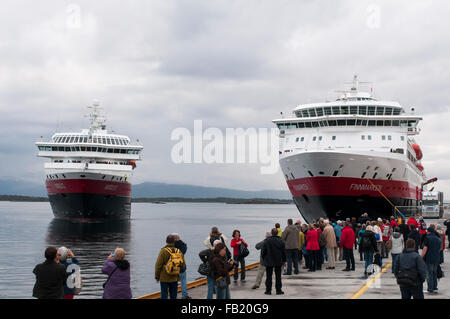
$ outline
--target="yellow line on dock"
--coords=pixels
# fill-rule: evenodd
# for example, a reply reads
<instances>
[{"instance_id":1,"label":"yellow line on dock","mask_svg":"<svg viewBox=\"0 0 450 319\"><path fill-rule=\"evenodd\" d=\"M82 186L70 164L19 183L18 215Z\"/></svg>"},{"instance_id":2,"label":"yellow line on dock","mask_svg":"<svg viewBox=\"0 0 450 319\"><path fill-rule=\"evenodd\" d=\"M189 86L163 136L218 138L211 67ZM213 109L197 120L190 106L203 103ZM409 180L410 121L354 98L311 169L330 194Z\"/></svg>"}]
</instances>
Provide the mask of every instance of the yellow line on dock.
<instances>
[{"instance_id":1,"label":"yellow line on dock","mask_svg":"<svg viewBox=\"0 0 450 319\"><path fill-rule=\"evenodd\" d=\"M187 288L190 289L207 284L207 280L206 277L187 283ZM159 299L161 295L160 291L138 297L135 299ZM259 262L255 262L255 263L250 264L245 267L246 270L250 270L259 266ZM179 284L178 286L178 292L182 291L181 290L181 286ZM230 275L234 273L234 271L230 271ZM237 269L240 273L241 269L241 268Z\"/></svg>"},{"instance_id":2,"label":"yellow line on dock","mask_svg":"<svg viewBox=\"0 0 450 319\"><path fill-rule=\"evenodd\" d=\"M378 279L379 279L384 272L392 265L392 262L390 262L382 269L383 270L379 273L362 287L358 292L351 297L351 299L357 299L364 294L369 287Z\"/></svg>"}]
</instances>

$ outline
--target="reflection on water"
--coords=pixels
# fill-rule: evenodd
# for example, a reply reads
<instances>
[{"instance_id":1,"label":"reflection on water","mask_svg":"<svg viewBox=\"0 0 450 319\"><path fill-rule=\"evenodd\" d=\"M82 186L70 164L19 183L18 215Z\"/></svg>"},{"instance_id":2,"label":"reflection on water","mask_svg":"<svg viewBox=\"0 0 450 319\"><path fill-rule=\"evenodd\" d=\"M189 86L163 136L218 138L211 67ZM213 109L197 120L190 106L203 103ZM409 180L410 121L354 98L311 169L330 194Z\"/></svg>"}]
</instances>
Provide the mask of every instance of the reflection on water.
<instances>
[{"instance_id":1,"label":"reflection on water","mask_svg":"<svg viewBox=\"0 0 450 319\"><path fill-rule=\"evenodd\" d=\"M124 248L128 252L130 244L131 223L129 220L123 221L114 221L103 223L74 223L67 221L54 219L49 224L46 239L47 245L57 247L64 246L71 249L79 260L80 264L83 281L83 287L80 298L100 297L103 291L102 286L107 277L101 273L101 268L108 255L118 247Z\"/></svg>"}]
</instances>

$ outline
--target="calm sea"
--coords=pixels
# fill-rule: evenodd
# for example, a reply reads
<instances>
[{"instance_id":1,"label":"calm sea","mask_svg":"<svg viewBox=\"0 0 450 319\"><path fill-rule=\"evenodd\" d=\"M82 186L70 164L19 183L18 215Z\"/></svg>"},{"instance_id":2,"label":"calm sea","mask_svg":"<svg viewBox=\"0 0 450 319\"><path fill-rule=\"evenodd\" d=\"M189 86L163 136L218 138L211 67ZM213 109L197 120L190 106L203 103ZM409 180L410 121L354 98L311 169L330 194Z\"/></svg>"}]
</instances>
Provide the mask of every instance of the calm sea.
<instances>
[{"instance_id":1,"label":"calm sea","mask_svg":"<svg viewBox=\"0 0 450 319\"><path fill-rule=\"evenodd\" d=\"M100 298L102 294L102 285L106 278L101 272L102 265L109 254L117 247L123 247L127 252L127 258L131 264L131 285L134 298L160 289L154 278L154 265L160 248L164 246L166 236L170 233L179 233L188 246L186 257L188 276L188 281L195 280L201 276L196 272L199 264L198 252L204 248L203 241L208 235L212 226L217 226L230 239L233 229L239 229L244 239L249 243L250 253L247 262L259 261L259 251L254 250L254 245L265 237L265 231L269 231L277 221L284 227L288 218L299 219L300 215L294 205L233 205L217 203L175 203L161 204L137 203L132 205L132 219L124 222L114 222L94 224L79 224L60 221L54 219L49 203L32 203L0 202L0 298L32 298L32 290L35 280L32 271L35 265L44 260L44 251L47 246L65 246L73 250L80 263L83 280L83 292L76 298Z\"/></svg>"}]
</instances>

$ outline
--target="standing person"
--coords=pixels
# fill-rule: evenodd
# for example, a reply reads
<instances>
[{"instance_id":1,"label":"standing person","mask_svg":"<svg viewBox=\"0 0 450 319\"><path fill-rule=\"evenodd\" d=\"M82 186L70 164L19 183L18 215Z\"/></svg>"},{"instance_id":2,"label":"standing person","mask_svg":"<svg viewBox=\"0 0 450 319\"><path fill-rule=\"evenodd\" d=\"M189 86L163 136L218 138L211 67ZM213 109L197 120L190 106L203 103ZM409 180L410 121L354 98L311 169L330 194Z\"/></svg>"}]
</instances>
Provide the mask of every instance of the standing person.
<instances>
[{"instance_id":1,"label":"standing person","mask_svg":"<svg viewBox=\"0 0 450 319\"><path fill-rule=\"evenodd\" d=\"M435 228L435 231L438 236L441 240L442 246L441 244L440 255L440 263L441 265L444 261L444 257L445 243L446 236L445 233L441 224L437 224Z\"/></svg>"},{"instance_id":2,"label":"standing person","mask_svg":"<svg viewBox=\"0 0 450 319\"><path fill-rule=\"evenodd\" d=\"M409 227L404 220L403 218L399 226L400 232L402 234L405 245L410 231Z\"/></svg>"},{"instance_id":3,"label":"standing person","mask_svg":"<svg viewBox=\"0 0 450 319\"><path fill-rule=\"evenodd\" d=\"M277 223L276 222L275 227L277 230L277 236L279 236L281 238L283 230L282 232L281 227L279 223Z\"/></svg>"},{"instance_id":4,"label":"standing person","mask_svg":"<svg viewBox=\"0 0 450 319\"><path fill-rule=\"evenodd\" d=\"M130 266L129 262L125 258L126 253L124 249L120 248L116 248L113 254L109 255L102 268L102 272L108 275L108 279L104 286L103 299L132 299L132 294L130 284Z\"/></svg>"},{"instance_id":5,"label":"standing person","mask_svg":"<svg viewBox=\"0 0 450 319\"><path fill-rule=\"evenodd\" d=\"M383 254L382 247L383 243L381 227L382 221L379 217L377 221L373 221L372 225L374 230L375 236L377 243L377 247L379 252L380 262L380 266L381 268L382 260L382 256L383 258L382 252Z\"/></svg>"},{"instance_id":6,"label":"standing person","mask_svg":"<svg viewBox=\"0 0 450 319\"><path fill-rule=\"evenodd\" d=\"M161 291L161 299L167 299L170 293L170 299L177 299L178 282L180 278L180 271L184 264L184 260L181 251L177 248L175 248L175 239L173 235L168 235L166 239L166 246L161 249L155 264L155 278L158 283L160 283ZM175 266L175 269L171 270L167 270L170 260L171 264Z\"/></svg>"},{"instance_id":7,"label":"standing person","mask_svg":"<svg viewBox=\"0 0 450 319\"><path fill-rule=\"evenodd\" d=\"M287 226L283 232L281 237L285 242L286 255L287 263L287 270L285 275L292 275L292 264L294 264L294 274L299 274L298 264L298 260L299 238L299 232L296 226L293 225L293 220L288 218Z\"/></svg>"},{"instance_id":8,"label":"standing person","mask_svg":"<svg viewBox=\"0 0 450 319\"><path fill-rule=\"evenodd\" d=\"M351 226L350 222L346 222L345 226L342 230L341 240L340 245L343 247L344 257L346 261L346 268L342 270L344 271L354 271L355 269L355 263L353 251L353 245L355 241L355 234Z\"/></svg>"},{"instance_id":9,"label":"standing person","mask_svg":"<svg viewBox=\"0 0 450 319\"><path fill-rule=\"evenodd\" d=\"M228 259L226 253L226 246L222 243L218 243L214 249L214 254L212 258L211 264L215 278L217 283L224 277L226 285L222 288L219 284L216 288L217 290L217 299L230 299L230 292L229 288L230 282L230 277L229 273L233 266L234 262L232 259Z\"/></svg>"},{"instance_id":10,"label":"standing person","mask_svg":"<svg viewBox=\"0 0 450 319\"><path fill-rule=\"evenodd\" d=\"M399 226L394 216L391 216L390 219L390 227L392 230Z\"/></svg>"},{"instance_id":11,"label":"standing person","mask_svg":"<svg viewBox=\"0 0 450 319\"><path fill-rule=\"evenodd\" d=\"M371 225L367 226L365 231L361 236L361 241L360 246L362 251L364 255L365 264L365 268L364 275L366 276L368 275L368 271L369 266L373 263L373 259L374 253L378 253L378 248L377 244L373 227Z\"/></svg>"},{"instance_id":12,"label":"standing person","mask_svg":"<svg viewBox=\"0 0 450 319\"><path fill-rule=\"evenodd\" d=\"M191 299L188 294L187 283L187 279L186 264L184 264L184 266L180 271L180 283L181 287L182 299ZM175 240L174 245L174 247L179 249L183 255L183 259L185 260L184 256L186 255L187 249L187 244L181 240L181 238L179 234L175 233L171 235L173 235Z\"/></svg>"},{"instance_id":13,"label":"standing person","mask_svg":"<svg viewBox=\"0 0 450 319\"><path fill-rule=\"evenodd\" d=\"M356 235L357 237L358 247L358 251L360 255L360 261L363 261L364 259L363 252L361 248L361 235L365 232L366 228L366 224L362 224L361 228Z\"/></svg>"},{"instance_id":14,"label":"standing person","mask_svg":"<svg viewBox=\"0 0 450 319\"><path fill-rule=\"evenodd\" d=\"M420 238L421 238L419 233L417 229L415 228L414 224L410 224L410 231L408 235L408 239L413 239L416 243L415 248L417 252L418 252L420 245Z\"/></svg>"},{"instance_id":15,"label":"standing person","mask_svg":"<svg viewBox=\"0 0 450 319\"><path fill-rule=\"evenodd\" d=\"M73 264L78 265L79 265L79 263L77 259L74 255L72 251L63 246L59 248L58 249L58 253L60 256L59 258L60 264L64 265L66 271L69 266ZM73 299L74 297L75 291L75 287L71 288L70 289L67 285L67 281L66 279L63 283L64 291L64 299ZM73 269L72 273L76 271L74 270ZM70 257L70 260L68 260L68 257Z\"/></svg>"},{"instance_id":16,"label":"standing person","mask_svg":"<svg viewBox=\"0 0 450 319\"><path fill-rule=\"evenodd\" d=\"M413 216L412 216L408 219L407 224L409 228L412 224L413 225L415 226L413 227L417 229L418 228L418 224L416 218ZM418 249L417 246L416 249Z\"/></svg>"},{"instance_id":17,"label":"standing person","mask_svg":"<svg viewBox=\"0 0 450 319\"><path fill-rule=\"evenodd\" d=\"M447 219L447 220L443 222L444 226L446 226L446 229L445 234L447 235L448 241L449 242L448 245L448 249L450 249L450 219Z\"/></svg>"},{"instance_id":18,"label":"standing person","mask_svg":"<svg viewBox=\"0 0 450 319\"><path fill-rule=\"evenodd\" d=\"M328 254L328 267L325 269L335 269L335 262L336 258L335 254L337 245L336 240L336 235L333 227L329 224L329 220L324 220L325 226L323 231L323 235L326 241L326 246Z\"/></svg>"},{"instance_id":19,"label":"standing person","mask_svg":"<svg viewBox=\"0 0 450 319\"><path fill-rule=\"evenodd\" d=\"M423 241L422 257L425 261L426 266L427 270L427 291L430 293L438 293L437 270L440 260L440 255L441 241L435 233L434 229L432 227L428 227L426 235Z\"/></svg>"},{"instance_id":20,"label":"standing person","mask_svg":"<svg viewBox=\"0 0 450 319\"><path fill-rule=\"evenodd\" d=\"M387 242L388 242L391 236L391 230L390 225L387 220L384 220L384 224L381 226L382 238L382 254L383 258L388 258L389 250L387 246Z\"/></svg>"},{"instance_id":21,"label":"standing person","mask_svg":"<svg viewBox=\"0 0 450 319\"><path fill-rule=\"evenodd\" d=\"M238 230L234 230L232 234L231 246L233 249L234 271L234 283L237 283L238 277L239 279L239 274L238 269L240 263L241 266L241 282L245 283L245 256L241 256L241 245L245 245L245 247L248 247L248 245L240 236L240 231Z\"/></svg>"},{"instance_id":22,"label":"standing person","mask_svg":"<svg viewBox=\"0 0 450 319\"><path fill-rule=\"evenodd\" d=\"M211 231L208 237L203 242L206 247L210 249L214 249L213 244L215 240L221 240L224 245L226 245L228 241L228 238L219 231L218 227L212 227ZM229 258L231 258L231 255L229 255Z\"/></svg>"},{"instance_id":23,"label":"standing person","mask_svg":"<svg viewBox=\"0 0 450 319\"><path fill-rule=\"evenodd\" d=\"M200 251L199 256L199 257L203 263L204 263L208 266L207 283L208 288L207 291L207 299L213 299L213 295L215 292L215 280L212 267L212 258L214 253L214 249L217 245L218 244L223 242L220 240L215 240L213 243L212 249L207 248L207 249Z\"/></svg>"},{"instance_id":24,"label":"standing person","mask_svg":"<svg viewBox=\"0 0 450 319\"><path fill-rule=\"evenodd\" d=\"M306 249L308 252L309 257L310 255L310 262L309 260L310 265L309 272L313 272L319 269L319 255L320 251L319 242L319 234L314 225L309 225L307 234L306 235Z\"/></svg>"},{"instance_id":25,"label":"standing person","mask_svg":"<svg viewBox=\"0 0 450 319\"><path fill-rule=\"evenodd\" d=\"M339 253L338 260L341 261L342 261L343 257L343 250L340 245L341 234L342 230L342 221L338 220L334 228L336 236L337 244L337 245L339 248Z\"/></svg>"},{"instance_id":26,"label":"standing person","mask_svg":"<svg viewBox=\"0 0 450 319\"><path fill-rule=\"evenodd\" d=\"M303 231L303 227L300 227L299 232L299 241L298 256L299 254L298 263L299 267L301 266L303 258L303 247L305 243L305 235Z\"/></svg>"},{"instance_id":27,"label":"standing person","mask_svg":"<svg viewBox=\"0 0 450 319\"><path fill-rule=\"evenodd\" d=\"M423 260L417 252L415 248L415 241L412 239L408 239L406 243L406 250L398 256L393 264L394 273L400 288L402 299L411 299L412 296L415 299L424 299L423 290L423 282L425 281L427 274L426 266Z\"/></svg>"},{"instance_id":28,"label":"standing person","mask_svg":"<svg viewBox=\"0 0 450 319\"><path fill-rule=\"evenodd\" d=\"M36 265L33 271L36 277L36 281L33 290L33 297L40 299L64 299L64 292L63 283L68 277L65 266L59 263L59 255L56 248L52 247L48 247L45 251L45 260L43 263Z\"/></svg>"},{"instance_id":29,"label":"standing person","mask_svg":"<svg viewBox=\"0 0 450 319\"><path fill-rule=\"evenodd\" d=\"M261 252L264 264L266 268L266 283L265 281L266 288L265 295L271 295L272 285L272 275L275 270L275 282L276 294L280 295L285 293L282 291L281 266L286 262L285 245L284 241L278 236L278 230L274 227L271 232L271 237L267 238L264 242Z\"/></svg>"},{"instance_id":30,"label":"standing person","mask_svg":"<svg viewBox=\"0 0 450 319\"><path fill-rule=\"evenodd\" d=\"M423 246L423 242L427 233L427 226L422 216L420 216L419 219L418 228L420 236L420 248L424 247Z\"/></svg>"},{"instance_id":31,"label":"standing person","mask_svg":"<svg viewBox=\"0 0 450 319\"><path fill-rule=\"evenodd\" d=\"M397 257L402 253L404 245L403 237L400 232L398 227L396 227L392 233L390 239L392 243L391 255L392 257L392 265L395 265ZM394 267L392 267L392 271L394 274Z\"/></svg>"},{"instance_id":32,"label":"standing person","mask_svg":"<svg viewBox=\"0 0 450 319\"><path fill-rule=\"evenodd\" d=\"M258 268L258 270L255 283L252 289L256 289L260 287L262 280L264 274L266 270L262 256L262 248L264 244L264 240L259 242L255 245L255 249L260 250L260 262ZM267 232L265 238L266 239L270 237L271 235L271 233Z\"/></svg>"}]
</instances>

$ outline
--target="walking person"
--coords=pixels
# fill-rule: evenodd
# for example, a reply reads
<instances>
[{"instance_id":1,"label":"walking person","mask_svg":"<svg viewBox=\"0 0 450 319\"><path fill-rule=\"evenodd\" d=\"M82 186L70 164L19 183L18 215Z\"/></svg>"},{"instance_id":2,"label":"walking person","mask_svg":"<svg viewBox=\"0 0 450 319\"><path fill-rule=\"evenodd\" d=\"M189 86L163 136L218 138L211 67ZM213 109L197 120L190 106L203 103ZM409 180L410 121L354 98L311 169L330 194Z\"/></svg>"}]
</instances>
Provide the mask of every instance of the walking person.
<instances>
[{"instance_id":1,"label":"walking person","mask_svg":"<svg viewBox=\"0 0 450 319\"><path fill-rule=\"evenodd\" d=\"M241 244L248 248L248 244L240 237L240 231L238 230L234 230L232 234L232 239L230 244L233 249L234 271L234 283L237 283L239 276L238 268L240 264L241 266L241 282L245 284L245 257L247 256L242 255L242 249Z\"/></svg>"},{"instance_id":2,"label":"walking person","mask_svg":"<svg viewBox=\"0 0 450 319\"><path fill-rule=\"evenodd\" d=\"M180 271L180 280L182 299L191 299L188 294L187 283L187 274L186 269L187 267L185 263L184 266ZM179 249L183 255L183 259L185 260L184 256L186 255L187 249L187 244L181 240L181 236L177 233L175 233L171 235L174 236L175 241L174 243L174 247Z\"/></svg>"},{"instance_id":3,"label":"walking person","mask_svg":"<svg viewBox=\"0 0 450 319\"><path fill-rule=\"evenodd\" d=\"M382 237L382 257L384 258L388 258L389 250L387 246L386 246L391 236L391 229L389 224L386 219L385 221L384 219L384 223L381 227Z\"/></svg>"},{"instance_id":4,"label":"walking person","mask_svg":"<svg viewBox=\"0 0 450 319\"><path fill-rule=\"evenodd\" d=\"M353 245L355 241L355 234L351 226L350 222L345 222L345 226L342 230L341 240L340 244L343 248L344 258L346 261L346 268L342 270L344 271L355 271L355 263L353 249Z\"/></svg>"},{"instance_id":5,"label":"walking person","mask_svg":"<svg viewBox=\"0 0 450 319\"><path fill-rule=\"evenodd\" d=\"M180 279L180 272L183 267L184 263L183 255L179 249L175 247L175 237L172 235L168 235L166 239L166 246L161 249L157 258L155 265L155 279L157 283L160 283L161 291L161 299L168 299L169 294L171 299L177 299L178 282Z\"/></svg>"},{"instance_id":6,"label":"walking person","mask_svg":"<svg viewBox=\"0 0 450 319\"><path fill-rule=\"evenodd\" d=\"M298 261L299 237L299 232L296 226L293 225L293 220L288 218L287 226L283 232L281 238L285 241L286 257L287 263L287 267L285 275L292 275L292 263L294 266L294 274L299 274Z\"/></svg>"},{"instance_id":7,"label":"walking person","mask_svg":"<svg viewBox=\"0 0 450 319\"><path fill-rule=\"evenodd\" d=\"M398 256L393 264L394 273L400 288L402 299L424 299L423 288L423 283L426 279L427 273L425 262L417 252L415 246L416 242L412 239L408 239L406 243L406 250Z\"/></svg>"},{"instance_id":8,"label":"walking person","mask_svg":"<svg viewBox=\"0 0 450 319\"><path fill-rule=\"evenodd\" d=\"M401 254L403 250L404 244L403 236L402 236L398 227L396 227L392 233L391 237L390 238L392 245L391 251L392 261L392 265L395 265L397 257ZM392 267L392 271L394 274L394 267Z\"/></svg>"},{"instance_id":9,"label":"walking person","mask_svg":"<svg viewBox=\"0 0 450 319\"><path fill-rule=\"evenodd\" d=\"M447 249L450 249L450 219L445 219L447 220L443 222L444 226L446 226L445 234L447 235L448 240L448 244Z\"/></svg>"},{"instance_id":10,"label":"walking person","mask_svg":"<svg viewBox=\"0 0 450 319\"><path fill-rule=\"evenodd\" d=\"M64 266L66 270L66 273L68 268L72 268L71 264L72 265L77 265L78 268L79 262L71 250L63 246L57 249L57 251L59 255L59 260L60 264L64 265ZM67 285L67 281L66 279L63 283L64 291L64 299L73 299L75 294L75 287L68 287ZM75 269L72 270L71 273L75 273ZM70 260L67 258L70 257ZM76 288L80 288L82 287L78 287Z\"/></svg>"},{"instance_id":11,"label":"walking person","mask_svg":"<svg viewBox=\"0 0 450 319\"><path fill-rule=\"evenodd\" d=\"M441 241L439 237L435 233L434 229L431 227L429 227L426 232L426 236L423 240L423 247L421 255L425 262L427 270L427 289L428 293L438 293L437 269L439 265L440 261L440 257Z\"/></svg>"},{"instance_id":12,"label":"walking person","mask_svg":"<svg viewBox=\"0 0 450 319\"><path fill-rule=\"evenodd\" d=\"M343 250L340 245L341 234L342 230L342 221L338 220L335 225L334 228L336 236L337 244L339 251L338 260L341 261L343 260Z\"/></svg>"},{"instance_id":13,"label":"walking person","mask_svg":"<svg viewBox=\"0 0 450 319\"><path fill-rule=\"evenodd\" d=\"M232 259L228 259L226 253L226 247L223 243L219 243L215 246L211 264L213 271L214 277L216 281L217 299L231 299L229 287L230 283L230 277L229 272L234 266L234 262Z\"/></svg>"},{"instance_id":14,"label":"walking person","mask_svg":"<svg viewBox=\"0 0 450 319\"><path fill-rule=\"evenodd\" d=\"M130 284L130 264L125 258L126 253L124 249L120 248L116 248L113 254L109 255L102 268L102 272L108 275L108 278L104 285L104 289L103 296L104 299L132 299L132 294Z\"/></svg>"},{"instance_id":15,"label":"walking person","mask_svg":"<svg viewBox=\"0 0 450 319\"><path fill-rule=\"evenodd\" d=\"M214 241L211 250L210 248L200 251L199 256L199 257L203 263L207 265L208 272L206 276L207 278L207 299L213 299L213 295L215 292L215 280L212 267L212 258L214 253L214 249L217 245L218 244L223 242L219 239Z\"/></svg>"},{"instance_id":16,"label":"walking person","mask_svg":"<svg viewBox=\"0 0 450 319\"><path fill-rule=\"evenodd\" d=\"M405 245L408 238L409 232L410 234L410 229L409 227L404 220L403 218L399 226L400 232L402 234Z\"/></svg>"},{"instance_id":17,"label":"walking person","mask_svg":"<svg viewBox=\"0 0 450 319\"><path fill-rule=\"evenodd\" d=\"M373 227L371 225L367 226L365 231L361 236L361 251L363 252L364 256L365 264L365 268L364 275L367 276L369 275L369 266L373 264L373 258L375 253L378 253L378 248L377 244Z\"/></svg>"},{"instance_id":18,"label":"walking person","mask_svg":"<svg viewBox=\"0 0 450 319\"><path fill-rule=\"evenodd\" d=\"M361 248L361 235L365 232L366 228L366 224L362 224L361 228L358 232L356 236L357 236L358 247L358 251L360 255L360 261L363 261L364 259L363 252Z\"/></svg>"},{"instance_id":19,"label":"walking person","mask_svg":"<svg viewBox=\"0 0 450 319\"><path fill-rule=\"evenodd\" d=\"M427 227L426 223L421 215L419 218L418 226L418 230L420 235L420 248L424 247L423 246L423 242L425 238L427 235Z\"/></svg>"},{"instance_id":20,"label":"walking person","mask_svg":"<svg viewBox=\"0 0 450 319\"><path fill-rule=\"evenodd\" d=\"M45 251L45 261L42 263L35 266L33 272L36 277L36 281L33 290L33 297L40 299L64 299L64 291L63 284L66 280L68 276L65 266L59 263L59 255L56 248L52 247L48 247Z\"/></svg>"},{"instance_id":21,"label":"walking person","mask_svg":"<svg viewBox=\"0 0 450 319\"><path fill-rule=\"evenodd\" d=\"M266 268L266 283L265 281L266 288L265 295L271 295L272 285L272 277L274 271L275 273L275 282L276 294L280 295L285 293L281 290L282 286L281 270L282 266L286 261L285 244L283 240L278 236L278 230L274 227L271 232L271 237L267 238L264 242L262 249L261 255L263 259L264 264Z\"/></svg>"},{"instance_id":22,"label":"walking person","mask_svg":"<svg viewBox=\"0 0 450 319\"><path fill-rule=\"evenodd\" d=\"M308 227L308 231L306 235L306 249L308 252L309 257L310 255L310 262L309 260L310 265L309 272L313 272L319 269L319 255L320 251L319 242L319 234L317 230L315 229L314 225L309 225Z\"/></svg>"},{"instance_id":23,"label":"walking person","mask_svg":"<svg viewBox=\"0 0 450 319\"><path fill-rule=\"evenodd\" d=\"M324 220L325 226L323 231L323 235L326 241L326 247L328 255L328 267L325 269L335 269L335 264L336 258L335 254L337 245L336 240L336 235L334 229L329 222L329 220Z\"/></svg>"},{"instance_id":24,"label":"walking person","mask_svg":"<svg viewBox=\"0 0 450 319\"><path fill-rule=\"evenodd\" d=\"M254 286L253 285L252 289L257 289L260 287L264 273L266 272L266 268L262 257L262 248L264 244L264 240L259 242L255 245L255 249L258 250L260 250L260 261L257 272L256 279ZM266 239L270 237L271 235L271 233L267 232L265 238Z\"/></svg>"},{"instance_id":25,"label":"walking person","mask_svg":"<svg viewBox=\"0 0 450 319\"><path fill-rule=\"evenodd\" d=\"M408 239L412 239L416 242L415 249L417 253L419 249L421 244L421 237L419 231L415 228L414 224L410 224L410 231L408 235Z\"/></svg>"}]
</instances>

